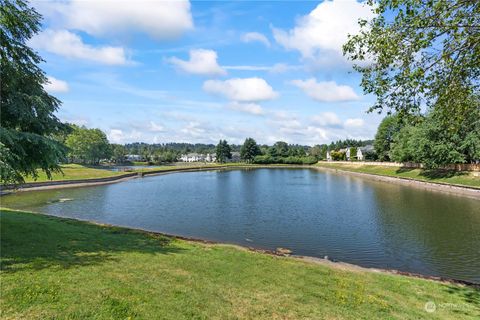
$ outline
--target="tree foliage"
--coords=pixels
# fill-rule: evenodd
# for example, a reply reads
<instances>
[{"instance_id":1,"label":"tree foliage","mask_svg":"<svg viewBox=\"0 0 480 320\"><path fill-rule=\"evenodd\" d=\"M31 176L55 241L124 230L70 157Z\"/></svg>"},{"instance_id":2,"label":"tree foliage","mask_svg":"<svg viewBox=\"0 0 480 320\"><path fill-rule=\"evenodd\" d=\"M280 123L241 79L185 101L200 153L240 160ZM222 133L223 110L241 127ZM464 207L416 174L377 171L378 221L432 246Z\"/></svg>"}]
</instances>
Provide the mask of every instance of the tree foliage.
<instances>
[{"instance_id":1,"label":"tree foliage","mask_svg":"<svg viewBox=\"0 0 480 320\"><path fill-rule=\"evenodd\" d=\"M375 137L374 143L374 147L380 161L390 161L390 152L391 144L393 141L394 135L400 130L401 126L399 117L396 115L389 115L383 119L378 128Z\"/></svg>"},{"instance_id":2,"label":"tree foliage","mask_svg":"<svg viewBox=\"0 0 480 320\"><path fill-rule=\"evenodd\" d=\"M326 159L326 155L328 150L328 146L325 144L321 145L316 145L311 148L309 152L310 155L314 157L318 160L322 160Z\"/></svg>"},{"instance_id":3,"label":"tree foliage","mask_svg":"<svg viewBox=\"0 0 480 320\"><path fill-rule=\"evenodd\" d=\"M376 16L369 21L363 20L359 21L361 30L359 34L349 36L349 40L344 46L345 55L356 62L355 69L362 74L362 86L365 92L374 94L377 100L370 110L380 111L387 107L396 110L400 115L419 112L421 107L434 108L450 116L444 119L454 125L458 125L474 106L460 102L469 96L479 96L480 74L480 1L472 0L368 0Z\"/></svg>"},{"instance_id":4,"label":"tree foliage","mask_svg":"<svg viewBox=\"0 0 480 320\"><path fill-rule=\"evenodd\" d=\"M402 162L411 161L424 164L428 168L435 168L453 163L471 163L480 159L480 111L474 112L468 115L461 124L462 129L452 132L445 128L441 113L432 110L421 122L414 126L410 125L406 126L399 131L394 137L391 150L391 156L393 160Z\"/></svg>"},{"instance_id":5,"label":"tree foliage","mask_svg":"<svg viewBox=\"0 0 480 320\"><path fill-rule=\"evenodd\" d=\"M48 81L45 74L38 65L43 61L41 57L27 45L28 40L40 30L41 16L23 0L2 0L0 7L0 57L1 61L0 72L1 85L0 92L0 125L0 151L1 179L3 183L12 183L23 182L23 175L37 176L37 169L42 168L49 177L53 171L60 171L58 164L63 157L66 151L62 144L51 137L66 128L54 114L60 105L60 101L46 92L44 86Z\"/></svg>"},{"instance_id":6,"label":"tree foliage","mask_svg":"<svg viewBox=\"0 0 480 320\"><path fill-rule=\"evenodd\" d=\"M332 160L337 161L345 161L346 159L346 153L343 151L331 151L330 154L332 158Z\"/></svg>"},{"instance_id":7,"label":"tree foliage","mask_svg":"<svg viewBox=\"0 0 480 320\"><path fill-rule=\"evenodd\" d=\"M220 140L217 146L216 147L216 154L217 162L223 163L226 162L227 159L232 159L231 148L230 146L226 140Z\"/></svg>"},{"instance_id":8,"label":"tree foliage","mask_svg":"<svg viewBox=\"0 0 480 320\"><path fill-rule=\"evenodd\" d=\"M104 132L99 129L88 129L84 127L75 127L74 131L68 136L65 142L66 145L69 149L69 156L72 162L78 162L90 164L98 164L101 159L109 159L112 155L112 149Z\"/></svg>"},{"instance_id":9,"label":"tree foliage","mask_svg":"<svg viewBox=\"0 0 480 320\"><path fill-rule=\"evenodd\" d=\"M261 154L261 151L255 140L252 138L247 138L242 146L240 150L240 154L241 158L247 162L252 162L256 156Z\"/></svg>"},{"instance_id":10,"label":"tree foliage","mask_svg":"<svg viewBox=\"0 0 480 320\"><path fill-rule=\"evenodd\" d=\"M125 160L125 156L127 155L127 151L125 147L125 146L118 144L111 144L111 146L112 160L116 163L123 163Z\"/></svg>"}]
</instances>

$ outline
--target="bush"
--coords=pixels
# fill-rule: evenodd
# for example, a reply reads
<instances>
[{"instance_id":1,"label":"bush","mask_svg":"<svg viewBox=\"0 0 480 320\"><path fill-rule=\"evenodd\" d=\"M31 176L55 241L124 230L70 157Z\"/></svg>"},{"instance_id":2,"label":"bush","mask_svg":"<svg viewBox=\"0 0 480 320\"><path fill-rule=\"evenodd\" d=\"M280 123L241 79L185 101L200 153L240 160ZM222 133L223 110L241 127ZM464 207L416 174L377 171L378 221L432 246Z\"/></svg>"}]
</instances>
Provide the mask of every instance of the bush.
<instances>
[{"instance_id":1,"label":"bush","mask_svg":"<svg viewBox=\"0 0 480 320\"><path fill-rule=\"evenodd\" d=\"M253 163L260 164L265 164L276 163L274 162L274 158L269 155L259 155L254 157Z\"/></svg>"},{"instance_id":2,"label":"bush","mask_svg":"<svg viewBox=\"0 0 480 320\"><path fill-rule=\"evenodd\" d=\"M317 159L315 157L311 156L306 156L302 157L298 156L278 157L273 157L270 155L263 155L259 156L256 156L253 161L256 164L297 164L301 165L306 164L312 164L317 163Z\"/></svg>"},{"instance_id":3,"label":"bush","mask_svg":"<svg viewBox=\"0 0 480 320\"><path fill-rule=\"evenodd\" d=\"M331 155L332 160L337 161L339 161L346 160L346 156L345 152L341 151L331 151L330 155Z\"/></svg>"}]
</instances>

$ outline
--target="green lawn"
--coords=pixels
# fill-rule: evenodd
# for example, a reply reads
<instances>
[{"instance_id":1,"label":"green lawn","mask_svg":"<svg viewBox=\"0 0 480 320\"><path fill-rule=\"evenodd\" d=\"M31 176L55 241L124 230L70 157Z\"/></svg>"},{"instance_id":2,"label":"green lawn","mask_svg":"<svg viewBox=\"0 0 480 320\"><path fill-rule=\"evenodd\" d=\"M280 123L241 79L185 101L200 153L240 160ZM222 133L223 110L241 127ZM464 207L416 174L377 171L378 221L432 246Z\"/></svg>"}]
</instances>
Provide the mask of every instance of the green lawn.
<instances>
[{"instance_id":1,"label":"green lawn","mask_svg":"<svg viewBox=\"0 0 480 320\"><path fill-rule=\"evenodd\" d=\"M471 172L463 172L439 170L432 170L414 169L398 167L394 167L375 165L366 165L356 162L352 162L352 164L341 164L333 162L318 162L316 166L334 169L380 175L405 178L430 182L461 185L480 188L480 177L476 176Z\"/></svg>"},{"instance_id":2,"label":"green lawn","mask_svg":"<svg viewBox=\"0 0 480 320\"><path fill-rule=\"evenodd\" d=\"M54 173L52 176L52 180L67 180L88 179L109 177L124 174L123 172L116 172L103 169L94 168L86 166L75 164L66 164L61 166L63 173ZM38 169L38 177L36 180L32 177L25 177L25 182L39 182L50 181L44 172Z\"/></svg>"},{"instance_id":3,"label":"green lawn","mask_svg":"<svg viewBox=\"0 0 480 320\"><path fill-rule=\"evenodd\" d=\"M88 179L110 177L124 174L127 172L116 172L105 169L92 167L76 164L66 164L61 166L63 173L54 173L52 177L53 181L67 180ZM185 163L187 164L175 165L164 165L153 168L137 169L133 171L138 172L143 172L163 170L168 170L182 168L193 168L223 166L223 165L230 166L235 166L244 165L246 164L236 163L220 164L212 163L208 164L202 163ZM36 180L30 176L25 178L25 182L39 182L50 181L42 170L38 170L39 177Z\"/></svg>"},{"instance_id":4,"label":"green lawn","mask_svg":"<svg viewBox=\"0 0 480 320\"><path fill-rule=\"evenodd\" d=\"M480 318L480 290L468 287L388 274L340 269L291 258L278 257L247 251L233 246L199 244L121 228L94 225L82 222L2 209L0 213L1 225L1 294L0 307L2 319L300 319L476 319ZM428 314L423 308L428 300L436 303L436 311Z\"/></svg>"}]
</instances>

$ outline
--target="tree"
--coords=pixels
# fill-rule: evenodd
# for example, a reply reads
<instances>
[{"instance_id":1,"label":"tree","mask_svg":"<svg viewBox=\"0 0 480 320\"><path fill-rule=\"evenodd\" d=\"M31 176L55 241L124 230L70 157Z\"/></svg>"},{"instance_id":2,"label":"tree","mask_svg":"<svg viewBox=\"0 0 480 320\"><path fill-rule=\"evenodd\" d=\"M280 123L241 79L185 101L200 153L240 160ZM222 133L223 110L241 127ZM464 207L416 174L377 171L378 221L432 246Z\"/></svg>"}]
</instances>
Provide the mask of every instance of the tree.
<instances>
[{"instance_id":1,"label":"tree","mask_svg":"<svg viewBox=\"0 0 480 320\"><path fill-rule=\"evenodd\" d=\"M217 162L223 163L226 162L227 159L231 159L232 155L231 154L231 149L227 141L225 140L220 140L217 146L216 147L216 154Z\"/></svg>"},{"instance_id":2,"label":"tree","mask_svg":"<svg viewBox=\"0 0 480 320\"><path fill-rule=\"evenodd\" d=\"M241 158L250 163L254 160L255 156L260 155L261 153L260 149L256 142L253 138L247 138L241 148L240 152Z\"/></svg>"},{"instance_id":3,"label":"tree","mask_svg":"<svg viewBox=\"0 0 480 320\"><path fill-rule=\"evenodd\" d=\"M71 135L69 135L66 140L66 145L69 149L69 155L74 162L79 161L83 163L98 164L101 159L110 158L112 154L111 147L105 134L99 129L88 129L84 127L76 127Z\"/></svg>"},{"instance_id":4,"label":"tree","mask_svg":"<svg viewBox=\"0 0 480 320\"><path fill-rule=\"evenodd\" d=\"M410 125L403 128L394 136L391 153L392 158L397 161L412 161L422 163L428 168L435 168L453 163L466 163L478 161L480 158L480 110L467 116L461 124L462 130L452 132L443 126L442 114L437 110L432 110L421 122L414 126Z\"/></svg>"},{"instance_id":5,"label":"tree","mask_svg":"<svg viewBox=\"0 0 480 320\"><path fill-rule=\"evenodd\" d=\"M268 154L272 157L286 157L290 155L290 147L287 142L279 141L272 146L268 148Z\"/></svg>"},{"instance_id":6,"label":"tree","mask_svg":"<svg viewBox=\"0 0 480 320\"><path fill-rule=\"evenodd\" d=\"M418 146L415 141L417 135L418 127L410 125L406 125L397 133L394 136L390 152L391 159L397 162L416 162L420 163L421 161L417 154Z\"/></svg>"},{"instance_id":7,"label":"tree","mask_svg":"<svg viewBox=\"0 0 480 320\"><path fill-rule=\"evenodd\" d=\"M330 153L333 160L336 161L341 161L346 160L346 153L343 151L331 151Z\"/></svg>"},{"instance_id":8,"label":"tree","mask_svg":"<svg viewBox=\"0 0 480 320\"><path fill-rule=\"evenodd\" d=\"M378 127L374 142L374 147L380 161L390 161L390 147L393 140L394 135L400 128L400 123L397 115L391 115L384 118Z\"/></svg>"},{"instance_id":9,"label":"tree","mask_svg":"<svg viewBox=\"0 0 480 320\"><path fill-rule=\"evenodd\" d=\"M43 169L50 178L52 172L60 171L59 162L65 157L66 148L60 143L51 137L59 133L66 128L54 114L60 106L61 102L46 92L44 86L48 81L45 74L38 65L44 60L26 44L40 29L41 16L31 7L21 0L12 1L8 0L2 0L0 7L0 58L1 62L0 71L1 86L0 97L0 159L1 183L20 183L24 181L23 176L30 175L37 178L37 169Z\"/></svg>"},{"instance_id":10,"label":"tree","mask_svg":"<svg viewBox=\"0 0 480 320\"><path fill-rule=\"evenodd\" d=\"M122 163L125 161L125 157L127 153L127 151L124 145L116 144L111 144L112 157L115 163Z\"/></svg>"},{"instance_id":11,"label":"tree","mask_svg":"<svg viewBox=\"0 0 480 320\"><path fill-rule=\"evenodd\" d=\"M328 146L324 144L322 145L316 145L310 149L310 150L309 154L314 157L318 160L322 160L326 159L326 154L328 150Z\"/></svg>"},{"instance_id":12,"label":"tree","mask_svg":"<svg viewBox=\"0 0 480 320\"><path fill-rule=\"evenodd\" d=\"M353 67L362 74L362 86L365 92L375 94L377 99L371 109L380 111L386 108L394 109L401 115L419 112L422 106L436 109L448 116L444 118L447 122L458 126L471 110L479 106L462 103L467 96L479 97L480 80L480 1L462 0L441 0L429 1L407 0L367 0L375 16L371 21L364 20L358 21L361 28L360 34L349 35L349 40L344 46L344 54L357 64Z\"/></svg>"}]
</instances>

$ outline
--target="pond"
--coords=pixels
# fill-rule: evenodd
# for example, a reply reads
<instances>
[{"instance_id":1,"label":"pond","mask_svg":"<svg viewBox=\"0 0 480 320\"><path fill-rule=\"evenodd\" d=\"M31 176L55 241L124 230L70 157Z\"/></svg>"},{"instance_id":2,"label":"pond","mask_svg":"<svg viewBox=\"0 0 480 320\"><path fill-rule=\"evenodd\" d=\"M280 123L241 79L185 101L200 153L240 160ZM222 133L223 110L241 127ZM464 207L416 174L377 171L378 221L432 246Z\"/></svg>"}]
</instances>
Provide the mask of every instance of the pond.
<instances>
[{"instance_id":1,"label":"pond","mask_svg":"<svg viewBox=\"0 0 480 320\"><path fill-rule=\"evenodd\" d=\"M280 247L292 249L293 254L323 257L364 266L399 270L430 275L480 282L480 200L431 191L399 184L375 181L355 176L312 169L269 168L176 173L131 180L115 184L91 187L19 193L2 197L2 206L19 209L36 211L59 216L76 218L173 234L268 249Z\"/></svg>"}]
</instances>

